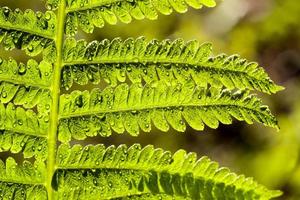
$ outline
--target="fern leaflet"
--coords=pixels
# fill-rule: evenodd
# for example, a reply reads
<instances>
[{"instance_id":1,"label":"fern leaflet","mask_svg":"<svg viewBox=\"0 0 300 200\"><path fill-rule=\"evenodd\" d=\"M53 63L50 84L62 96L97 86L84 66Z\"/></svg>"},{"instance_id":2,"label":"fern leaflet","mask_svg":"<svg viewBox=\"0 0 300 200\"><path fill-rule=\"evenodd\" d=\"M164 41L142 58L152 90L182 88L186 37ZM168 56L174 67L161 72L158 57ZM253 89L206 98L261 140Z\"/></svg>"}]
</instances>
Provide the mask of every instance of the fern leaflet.
<instances>
[{"instance_id":1,"label":"fern leaflet","mask_svg":"<svg viewBox=\"0 0 300 200\"><path fill-rule=\"evenodd\" d=\"M5 49L10 50L16 48L24 50L27 54L31 56L35 56L42 52L44 55L44 59L51 62L55 60L55 44L53 40L55 38L56 26L56 16L54 12L48 11L45 13L40 12L36 13L29 9L24 12L19 9L13 11L7 7L3 7L0 11L0 43L2 42Z\"/></svg>"},{"instance_id":2,"label":"fern leaflet","mask_svg":"<svg viewBox=\"0 0 300 200\"><path fill-rule=\"evenodd\" d=\"M60 116L61 122L59 128L59 136L60 140L65 142L71 140L71 135L76 139L85 139L87 134L89 136L94 136L98 134L102 136L107 136L111 135L111 128L118 133L122 133L126 130L130 135L137 136L139 133L139 127L146 132L150 132L151 128L151 120L155 126L162 131L169 131L169 124L177 131L184 132L186 127L182 118L196 130L203 130L205 124L212 128L217 128L220 121L225 124L232 124L232 117L252 123L256 121L272 127L277 127L277 121L271 114L268 108L262 105L260 101L255 97L244 91L239 91L233 94L228 90L221 90L214 88L203 88L195 87L192 82L184 85L180 84L175 84L168 86L163 82L155 82L150 85L146 85L143 87L139 84L134 84L130 87L126 84L122 84L115 88L108 87L103 90L95 89L90 93L87 91L82 92L75 91L68 95L62 95L60 102Z\"/></svg>"},{"instance_id":3,"label":"fern leaflet","mask_svg":"<svg viewBox=\"0 0 300 200\"><path fill-rule=\"evenodd\" d=\"M257 64L235 56L220 55L215 57L210 55L212 54L211 45L207 43L201 45L196 41L191 41L187 43L180 39L174 41L166 40L161 42L154 40L146 43L145 38L142 37L135 40L131 38L123 41L119 38L113 40L94 41L88 44L84 40L78 41L71 39L67 40L64 51L64 59L63 80L62 85L68 90L73 84L73 82L83 85L87 84L89 81L97 85L102 79L114 86L119 82L124 82L127 76L134 83L143 81L142 79L148 83L161 79L170 81L175 79L183 83L191 78L199 85L204 86L209 83L218 86L225 86L230 89L235 88L257 90L268 93L275 93L283 89L272 82L267 74Z\"/></svg>"},{"instance_id":4,"label":"fern leaflet","mask_svg":"<svg viewBox=\"0 0 300 200\"><path fill-rule=\"evenodd\" d=\"M0 180L1 198L6 199L27 199L42 200L47 199L47 194L46 189L43 184L45 180L45 175L46 173L44 164L40 162L33 165L30 162L26 161L21 166L17 165L16 161L11 157L6 160L6 163L3 163L0 159Z\"/></svg>"},{"instance_id":5,"label":"fern leaflet","mask_svg":"<svg viewBox=\"0 0 300 200\"><path fill-rule=\"evenodd\" d=\"M99 196L104 199L172 199L172 196L178 199L228 199L237 197L243 199L268 199L280 195L280 192L267 190L264 186L258 184L251 179L247 179L243 176L238 176L230 171L226 168L219 168L217 163L210 161L207 157L203 157L198 161L195 153L191 153L187 154L184 150L179 150L173 156L170 152L159 149L155 149L150 145L143 148L140 145L136 144L128 148L124 145L106 147L103 145L81 147L80 145L75 145L71 149L69 145L60 145L58 153L58 170L56 171L55 178L52 184L65 199L98 199Z\"/></svg>"}]
</instances>

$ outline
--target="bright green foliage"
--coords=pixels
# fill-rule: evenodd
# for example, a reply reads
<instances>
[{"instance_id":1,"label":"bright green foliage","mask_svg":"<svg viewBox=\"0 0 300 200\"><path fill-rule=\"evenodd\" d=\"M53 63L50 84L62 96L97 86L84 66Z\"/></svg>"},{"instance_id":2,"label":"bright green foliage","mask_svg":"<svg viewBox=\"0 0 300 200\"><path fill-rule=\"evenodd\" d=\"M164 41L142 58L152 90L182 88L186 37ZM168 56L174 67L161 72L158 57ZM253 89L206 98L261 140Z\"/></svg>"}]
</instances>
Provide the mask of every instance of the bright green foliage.
<instances>
[{"instance_id":1,"label":"bright green foliage","mask_svg":"<svg viewBox=\"0 0 300 200\"><path fill-rule=\"evenodd\" d=\"M7 60L0 59L0 70L1 68L0 75L1 81L9 82L12 84L16 84L28 86L33 86L37 88L46 89L50 88L52 79L52 73L53 69L51 64L43 60L40 64L35 61L36 60L31 59L26 63L28 64L20 63L18 64L16 61L11 58ZM45 101L40 101L41 103Z\"/></svg>"},{"instance_id":2,"label":"bright green foliage","mask_svg":"<svg viewBox=\"0 0 300 200\"><path fill-rule=\"evenodd\" d=\"M67 35L74 36L77 32L78 26L84 31L88 33L92 33L95 27L102 28L106 23L114 25L119 21L126 23L130 23L134 19L140 20L145 18L153 20L158 19L158 13L169 15L175 10L176 12L183 13L187 11L189 6L200 9L203 6L212 7L216 4L214 0L66 0L66 24L65 31ZM58 0L49 0L47 5L53 8L58 6Z\"/></svg>"},{"instance_id":3,"label":"bright green foliage","mask_svg":"<svg viewBox=\"0 0 300 200\"><path fill-rule=\"evenodd\" d=\"M18 133L16 133L9 131L1 131L0 136L0 148L1 146L0 152L2 152L9 151L13 153L17 153L21 152L23 153L25 158L30 158L34 156L35 156L37 160L45 160L47 155L47 139L43 136L35 136Z\"/></svg>"},{"instance_id":4,"label":"bright green foliage","mask_svg":"<svg viewBox=\"0 0 300 200\"><path fill-rule=\"evenodd\" d=\"M170 81L175 79L183 83L191 78L199 85L205 86L209 83L215 86L225 86L230 89L236 88L243 89L254 89L268 93L275 93L282 89L273 83L263 69L259 67L257 63L249 62L237 56L227 56L223 54L215 57L210 55L212 54L211 45L207 43L201 45L196 41L191 41L187 43L180 39L174 41L166 40L161 42L154 40L146 43L145 38L142 37L135 40L131 38L123 41L118 37L112 41L104 40L100 42L94 41L88 44L83 40L76 42L75 38L67 40L64 51L65 66L63 70L63 79L62 85L68 90L74 82L84 85L90 81L96 85L102 79L114 86L119 82L124 82L127 76L134 83L139 83L143 80L148 83L160 79Z\"/></svg>"},{"instance_id":5,"label":"bright green foliage","mask_svg":"<svg viewBox=\"0 0 300 200\"><path fill-rule=\"evenodd\" d=\"M6 163L3 163L0 159L0 186L1 192L0 190L1 199L14 199L18 200L25 199L39 200L43 200L47 199L47 194L45 186L43 184L45 180L46 171L44 170L46 169L44 164L40 162L33 165L30 162L26 161L21 166L17 165L16 161L11 157L6 160Z\"/></svg>"},{"instance_id":6,"label":"bright green foliage","mask_svg":"<svg viewBox=\"0 0 300 200\"><path fill-rule=\"evenodd\" d=\"M24 12L19 9L13 11L7 7L3 7L0 11L0 41L3 45L6 50L11 50L15 48L21 49L25 51L29 56L35 56L42 52L43 52L45 60L54 61L55 59L55 44L53 40L55 38L56 26L56 17L55 13L51 11L47 11L46 13L39 12L35 13L29 9Z\"/></svg>"},{"instance_id":7,"label":"bright green foliage","mask_svg":"<svg viewBox=\"0 0 300 200\"><path fill-rule=\"evenodd\" d=\"M277 121L271 114L268 108L262 105L260 100L246 91L237 91L234 93L228 90L224 90L213 88L207 88L195 87L192 81L184 85L177 83L169 86L164 82L152 82L152 84L148 84L143 87L141 84L134 84L129 87L127 84L118 85L115 89L108 87L103 90L95 89L90 92L86 91L74 91L70 94L61 96L60 105L60 114L59 139L64 142L70 141L71 136L77 140L84 139L88 136L94 136L98 134L106 137L111 135L111 129L118 133L122 133L126 130L130 135L137 136L140 128L145 132L150 132L151 128L151 120L156 127L162 131L169 131L169 124L177 131L184 132L186 128L184 120L192 127L197 130L204 130L204 124L212 128L217 128L220 122L227 124L232 124L232 117L252 123L256 121L263 123L268 126L277 128Z\"/></svg>"},{"instance_id":8,"label":"bright green foliage","mask_svg":"<svg viewBox=\"0 0 300 200\"><path fill-rule=\"evenodd\" d=\"M60 198L67 199L99 199L99 197L106 199L110 198L117 199L172 199L172 195L179 199L236 199L267 199L278 196L281 192L268 190L263 186L258 184L251 179L239 176L231 172L226 168L219 168L217 163L210 161L207 157L203 157L198 161L195 153L191 153L187 154L184 150L179 150L173 156L170 152L159 149L155 149L150 145L142 149L140 145L136 144L128 148L125 145L105 147L104 145L89 146L83 147L76 145L71 148L68 144L59 146L57 162L59 166L52 184L61 194Z\"/></svg>"},{"instance_id":9,"label":"bright green foliage","mask_svg":"<svg viewBox=\"0 0 300 200\"><path fill-rule=\"evenodd\" d=\"M1 129L14 131L30 135L39 136L45 136L47 133L48 123L48 116L42 117L38 117L36 113L34 111L30 110L26 110L21 107L16 107L11 103L10 103L6 105L0 103L0 115L1 123L0 125Z\"/></svg>"},{"instance_id":10,"label":"bright green foliage","mask_svg":"<svg viewBox=\"0 0 300 200\"><path fill-rule=\"evenodd\" d=\"M39 65L35 60L31 59L26 64L20 63L19 64L11 58L7 60L1 59L0 66L0 92L0 143L0 151L2 152L9 151L13 153L23 152L25 158L35 157L39 160L45 160L47 156L47 135L49 124L48 125L51 99L50 89L52 77L52 65L44 60ZM35 108L38 112L34 112Z\"/></svg>"},{"instance_id":11,"label":"bright green foliage","mask_svg":"<svg viewBox=\"0 0 300 200\"><path fill-rule=\"evenodd\" d=\"M168 40L147 42L143 37L135 39L130 38L123 41L119 39L88 42L72 38L77 32L77 25L86 32L92 32L95 27L102 27L105 23L114 24L118 21L128 23L133 19L156 19L158 13L169 14L174 10L181 13L187 11L188 6L196 8L215 6L215 1L209 0L48 0L46 13L18 10L13 11L6 7L0 9L0 41L5 50L21 49L31 57L43 54L42 62L37 58L30 58L25 65L14 58L0 58L0 151L15 154L21 153L25 160L23 164L17 165L13 158L7 158L5 164L0 159L0 199L61 199L238 199L269 199L280 194L268 190L251 179L236 175L204 157L197 161L195 153L187 154L181 150L172 155L168 152L148 146L142 149L138 144L128 148L124 145L106 148L102 145L90 146L83 148L78 145L72 147L68 144L72 139L79 140L98 135L108 137L114 132L119 133L127 132L136 137L141 131L150 132L153 126L167 132L170 128L183 133L188 125L197 130L203 130L206 125L211 128L217 128L219 123L230 124L234 118L249 123L258 122L266 126L278 128L277 121L268 108L249 91L258 91L269 94L275 93L282 89L273 82L259 65L236 56L212 55L210 43L201 44L196 41L185 42L180 39L173 41ZM75 91L76 84L85 85L91 83L101 86L90 91ZM58 141L62 143L57 154ZM104 80L108 85L100 85Z\"/></svg>"}]
</instances>

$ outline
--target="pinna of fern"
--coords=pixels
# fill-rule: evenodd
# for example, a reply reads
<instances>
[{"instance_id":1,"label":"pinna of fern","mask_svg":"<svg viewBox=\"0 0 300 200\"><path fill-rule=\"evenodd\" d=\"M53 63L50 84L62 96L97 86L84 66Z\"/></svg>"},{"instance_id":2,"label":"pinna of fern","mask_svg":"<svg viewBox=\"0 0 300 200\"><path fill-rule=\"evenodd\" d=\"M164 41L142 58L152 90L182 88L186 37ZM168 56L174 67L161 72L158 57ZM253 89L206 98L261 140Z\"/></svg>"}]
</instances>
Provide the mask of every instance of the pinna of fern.
<instances>
[{"instance_id":1,"label":"pinna of fern","mask_svg":"<svg viewBox=\"0 0 300 200\"><path fill-rule=\"evenodd\" d=\"M188 125L197 130L203 130L205 126L216 129L220 123L229 124L235 119L249 123L258 122L264 125L278 129L277 120L259 98L254 95L254 90L272 95L283 88L275 84L261 67L238 56L212 55L211 44L194 41L175 40L149 41L142 37L88 42L84 40L77 40L73 37L79 28L88 33L92 32L95 27L103 27L106 23L115 25L118 21L129 23L133 19L156 19L159 13L167 15L174 10L179 13L186 12L188 7L199 8L203 6L211 7L215 5L214 0L47 0L47 9L46 13L18 9L14 10L4 7L0 9L0 42L6 51L17 49L23 50L31 58L25 63L21 63L15 58L0 58L0 152L22 153L25 160L23 164L18 164L12 156L0 162L0 198L8 199L155 199L269 199L278 196L280 192L270 190L248 178L236 175L204 157L198 161L195 154L180 150L173 155L169 152L149 146L142 148L137 144L128 148L124 145L106 147L102 144L83 147L79 145L70 146L70 142L96 136L108 137L114 132L119 134L128 133L134 137L143 132L150 132L153 127L165 132L171 128L183 133ZM80 91L75 89L76 85L101 84L102 80L109 85L103 89L96 88L91 90ZM38 62L34 56L43 55L43 60ZM35 162L30 162L27 158L34 158Z\"/></svg>"},{"instance_id":2,"label":"pinna of fern","mask_svg":"<svg viewBox=\"0 0 300 200\"><path fill-rule=\"evenodd\" d=\"M57 198L66 200L81 199L186 199L192 200L205 199L268 199L279 196L282 192L269 190L251 179L244 176L239 176L231 172L226 168L219 168L217 163L210 161L206 156L198 160L195 153L191 153L187 154L184 150L178 150L173 156L170 152L159 149L155 149L150 144L142 149L140 145L135 144L128 148L126 145L104 147L104 145L91 145L83 147L75 144L72 148L69 144L63 144L58 148L56 170L51 183L53 188L57 193ZM39 162L35 163L33 167L30 162L24 162L23 165L18 166L13 158L8 158L5 164L0 160L0 169L1 167L0 180L1 194L4 199L34 199L42 200L47 198L46 190L43 184L47 173L44 163Z\"/></svg>"},{"instance_id":3,"label":"pinna of fern","mask_svg":"<svg viewBox=\"0 0 300 200\"><path fill-rule=\"evenodd\" d=\"M211 88L198 87L191 81L185 84L177 83L169 86L164 82L153 82L143 87L139 84L134 84L129 87L127 84L122 84L113 89L112 87L108 87L103 90L95 89L90 92L73 91L71 94L61 95L60 114L59 139L64 142L71 141L71 135L76 139L84 139L88 136L94 136L98 134L102 136L111 136L111 129L118 133L122 133L126 131L133 136L137 136L140 128L146 132L150 132L152 122L156 127L162 131L169 131L169 124L177 131L184 132L186 127L183 119L193 128L197 130L204 130L204 124L212 128L217 128L220 122L227 124L232 124L232 117L251 124L255 121L260 122L271 127L277 128L277 121L272 115L267 107L262 105L260 100L246 91L240 91L233 93L229 90L224 90L211 87Z\"/></svg>"},{"instance_id":4,"label":"pinna of fern","mask_svg":"<svg viewBox=\"0 0 300 200\"><path fill-rule=\"evenodd\" d=\"M276 191L269 191L263 186L250 179L243 176L239 176L231 172L226 168L219 168L217 163L210 161L206 156L198 160L195 153L191 153L187 154L184 150L178 150L173 156L170 152L159 149L155 149L150 145L143 148L138 144L134 144L130 148L125 145L104 147L104 145L88 146L83 147L75 144L72 148L68 145L61 145L58 151L58 168L55 174L52 184L55 189L61 192L59 197L63 199L98 199L99 195L103 199L189 199L193 200L206 199L268 199L278 196L282 192Z\"/></svg>"},{"instance_id":5,"label":"pinna of fern","mask_svg":"<svg viewBox=\"0 0 300 200\"><path fill-rule=\"evenodd\" d=\"M180 38L174 41L166 40L163 41L153 40L147 43L144 36L136 39L130 38L124 41L119 38L109 41L110 40L94 41L88 44L83 40L67 39L64 51L64 66L62 74L63 77L62 84L65 89L69 89L72 86L73 82L84 85L90 82L97 84L103 79L110 84L114 86L119 82L124 82L127 75L132 83L140 82L143 80L147 83L161 79L168 81L175 79L182 83L192 78L198 85L204 86L210 84L217 86L224 86L231 90L235 88L242 89L256 90L271 94L279 91L283 88L278 86L271 80L263 69L257 63L249 62L236 55L230 56L223 54L216 56L212 56L212 49L210 43L200 44L196 41L190 41L186 43Z\"/></svg>"}]
</instances>

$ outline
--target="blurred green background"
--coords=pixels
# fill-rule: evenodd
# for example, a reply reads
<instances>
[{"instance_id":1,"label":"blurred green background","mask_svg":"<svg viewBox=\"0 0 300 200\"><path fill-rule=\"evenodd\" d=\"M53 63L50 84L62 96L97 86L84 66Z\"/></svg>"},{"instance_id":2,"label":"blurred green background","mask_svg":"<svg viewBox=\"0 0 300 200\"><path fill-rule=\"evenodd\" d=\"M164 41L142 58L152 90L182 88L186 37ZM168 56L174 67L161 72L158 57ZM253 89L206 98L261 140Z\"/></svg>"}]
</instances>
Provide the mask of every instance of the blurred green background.
<instances>
[{"instance_id":1,"label":"blurred green background","mask_svg":"<svg viewBox=\"0 0 300 200\"><path fill-rule=\"evenodd\" d=\"M172 131L166 134L155 130L150 134L144 133L136 138L126 135L117 135L107 138L93 138L84 142L91 143L119 144L124 143L129 145L138 142L144 145L150 144L172 151L182 148L191 151L197 152L199 156L206 155L218 162L223 166L227 166L235 172L244 174L252 177L271 188L284 190L284 196L278 199L300 200L300 162L299 158L300 148L300 48L300 0L223 0L216 8L197 10L190 9L187 14L173 14L169 16L160 15L158 20L154 21L145 20L141 21L134 21L130 25L122 24L115 26L108 25L104 28L96 30L95 34L91 35L80 33L77 38L84 38L90 41L97 39L120 37L124 39L128 37L137 37L143 35L149 39L180 38L187 40L196 39L202 42L211 42L214 46L214 53L239 54L243 57L260 63L275 82L286 87L284 91L272 96L259 94L271 108L274 114L278 117L281 129L279 132L259 125L248 125L242 122L236 122L230 126L222 126L217 130L206 129L202 132L196 132L189 128L185 134ZM15 8L19 7L23 9L30 8L44 11L44 2L40 0L1 0L0 5ZM17 60L23 61L28 58L21 52L16 51ZM7 56L7 52L1 52L2 56Z\"/></svg>"}]
</instances>

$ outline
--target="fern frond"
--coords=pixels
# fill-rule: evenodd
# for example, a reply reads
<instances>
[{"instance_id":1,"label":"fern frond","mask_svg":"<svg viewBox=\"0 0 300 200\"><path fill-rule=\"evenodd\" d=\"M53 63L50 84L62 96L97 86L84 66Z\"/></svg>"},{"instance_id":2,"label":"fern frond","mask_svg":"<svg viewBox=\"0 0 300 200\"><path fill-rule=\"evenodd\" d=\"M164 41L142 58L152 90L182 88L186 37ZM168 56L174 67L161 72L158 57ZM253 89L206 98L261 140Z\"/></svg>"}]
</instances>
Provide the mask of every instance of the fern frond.
<instances>
[{"instance_id":1,"label":"fern frond","mask_svg":"<svg viewBox=\"0 0 300 200\"><path fill-rule=\"evenodd\" d=\"M153 20L157 19L159 13L166 15L171 14L173 10L180 13L183 13L187 11L189 6L195 8L199 9L203 6L212 7L216 4L214 0L129 0L89 0L85 1L79 0L66 0L67 6L66 29L65 31L67 35L76 35L78 25L84 32L90 33L94 31L94 27L102 28L105 23L111 24L115 24L119 21L126 23L130 23L132 19L136 19L140 20L145 18ZM54 1L52 5L56 2Z\"/></svg>"},{"instance_id":2,"label":"fern frond","mask_svg":"<svg viewBox=\"0 0 300 200\"><path fill-rule=\"evenodd\" d=\"M13 153L18 153L22 152L24 154L24 158L28 158L35 157L37 161L38 160L45 160L47 156L47 142L46 138L16 133L9 131L0 131L0 152L7 152L9 151Z\"/></svg>"},{"instance_id":3,"label":"fern frond","mask_svg":"<svg viewBox=\"0 0 300 200\"><path fill-rule=\"evenodd\" d=\"M159 13L169 15L174 10L180 13L186 12L189 7L198 8L215 6L215 0L45 0L48 11L43 13L30 10L12 10L6 7L0 8L0 44L6 50L21 49L30 57L43 54L43 58L29 59L27 63L19 63L12 58L0 58L0 152L11 153L16 157L23 155L24 163L19 165L11 156L4 162L0 159L0 199L33 200L140 199L186 199L190 200L205 199L268 199L278 196L280 192L269 190L250 179L235 174L204 157L198 160L195 153L187 153L181 150L174 154L148 146L144 148L136 144L129 148L124 145L106 147L101 145L82 147L78 144L71 147L67 143L72 139L79 140L98 135L105 137L110 136L113 131L120 134L126 132L135 137L141 132L150 132L152 125L165 132L171 128L183 133L188 125L197 130L202 130L206 127L217 128L219 123L231 124L234 118L249 123L258 122L266 126L278 128L277 121L267 106L263 105L260 99L249 92L256 90L270 94L283 89L272 81L265 71L255 63L249 62L235 55L231 56L224 55L212 56L211 44L200 44L196 41L186 42L182 40L147 41L143 38L122 40L118 38L88 43L84 40L75 40L78 26L84 31L90 33L97 27L103 27L105 23L115 24L119 21L128 23L135 19L156 19ZM86 85L90 83L98 84L102 79L109 85L103 89L92 87L91 91L78 91L71 87L75 84Z\"/></svg>"},{"instance_id":4,"label":"fern frond","mask_svg":"<svg viewBox=\"0 0 300 200\"><path fill-rule=\"evenodd\" d=\"M49 117L50 116L37 116L37 114L32 110L26 110L20 107L15 107L12 103L8 103L7 105L0 103L0 130L7 130L25 134L25 135L29 135L42 137L46 137L47 132L49 124L48 125Z\"/></svg>"},{"instance_id":5,"label":"fern frond","mask_svg":"<svg viewBox=\"0 0 300 200\"><path fill-rule=\"evenodd\" d=\"M5 82L0 82L0 91L1 89L0 96L0 103L4 103L5 104L9 102L13 102L15 106L16 105L21 105L26 108L32 108L36 106L37 106L38 110L42 114L48 113L50 108L50 104L49 104L51 99L50 96L50 91L48 90L32 87L27 87L13 84Z\"/></svg>"},{"instance_id":6,"label":"fern frond","mask_svg":"<svg viewBox=\"0 0 300 200\"><path fill-rule=\"evenodd\" d=\"M74 38L66 41L64 52L65 66L62 73L62 84L64 88L69 89L75 82L82 85L87 84L89 81L96 84L102 79L114 86L117 85L118 81L123 82L128 78L135 83L143 80L149 83L155 80L164 80L171 81L176 79L183 83L192 78L198 85L205 86L209 83L215 86L225 86L230 89L235 88L257 90L267 93L275 93L283 89L276 85L265 72L257 63L249 62L237 56L232 56L220 55L215 57L211 56L212 52L210 44L204 44L200 45L197 41L191 41L186 43L180 39L174 41L166 40L161 42L154 40L148 42L142 37L135 40L131 38L124 41L118 38L111 41L105 40L100 42L94 41L88 44L83 40L76 42Z\"/></svg>"},{"instance_id":7,"label":"fern frond","mask_svg":"<svg viewBox=\"0 0 300 200\"><path fill-rule=\"evenodd\" d=\"M39 65L35 60L30 59L26 65L22 63L18 63L11 58L7 60L0 59L0 103L6 104L10 102L16 105L31 109L37 106L37 111L42 115L46 115L49 113L51 100L50 88L52 80L52 73L53 69L52 65L43 60Z\"/></svg>"},{"instance_id":8,"label":"fern frond","mask_svg":"<svg viewBox=\"0 0 300 200\"><path fill-rule=\"evenodd\" d=\"M40 162L33 165L29 162L25 161L22 166L18 166L16 162L13 158L9 158L6 160L6 164L0 159L0 195L1 199L26 199L39 200L43 200L47 199L47 194L46 189L43 184L44 182L46 173L44 164Z\"/></svg>"},{"instance_id":9,"label":"fern frond","mask_svg":"<svg viewBox=\"0 0 300 200\"><path fill-rule=\"evenodd\" d=\"M45 61L43 61L39 63L32 59L29 59L26 64L22 63L17 63L13 58L9 58L8 60L0 58L0 80L3 81L26 86L32 86L41 88L45 89L49 89L51 85L53 73L53 69L52 65Z\"/></svg>"},{"instance_id":10,"label":"fern frond","mask_svg":"<svg viewBox=\"0 0 300 200\"><path fill-rule=\"evenodd\" d=\"M4 8L0 8L0 41L3 45L6 50L10 50L16 48L25 50L26 53L31 56L35 56L42 52L43 52L45 59L55 60L55 56L56 52L54 40L55 36L56 28L56 17L55 13L51 11L47 11L46 13L39 12L35 13L35 12L29 9L25 10L24 12L19 9L13 11L7 7L2 7Z\"/></svg>"},{"instance_id":11,"label":"fern frond","mask_svg":"<svg viewBox=\"0 0 300 200\"><path fill-rule=\"evenodd\" d=\"M49 73L48 65L42 62L40 66L33 60L28 61L28 65L20 64L19 67L14 60L10 59L9 61L2 60L0 67L1 72L0 77L0 102L0 151L9 151L13 153L23 152L25 158L29 158L33 156L39 160L45 160L47 151L47 142L46 137L48 126L51 99L50 92L50 83L51 79L46 80L44 73ZM33 109L37 106L38 115L32 110L24 110L23 108Z\"/></svg>"},{"instance_id":12,"label":"fern frond","mask_svg":"<svg viewBox=\"0 0 300 200\"><path fill-rule=\"evenodd\" d=\"M128 148L124 145L106 147L103 145L81 147L79 144L72 147L63 144L59 147L57 159L58 170L56 172L52 184L58 191L59 197L66 200L71 199L104 199L186 199L194 200L201 199L269 199L280 195L279 191L270 191L263 186L253 181L253 178L245 178L243 175L239 176L231 172L226 168L220 168L216 162L212 162L206 156L197 161L197 155L194 153L187 154L184 150L179 150L173 156L170 152L159 149L155 149L150 145L142 149L140 145L136 144Z\"/></svg>"},{"instance_id":13,"label":"fern frond","mask_svg":"<svg viewBox=\"0 0 300 200\"><path fill-rule=\"evenodd\" d=\"M46 13L39 12L35 13L33 10L28 9L24 12L19 9L14 10L14 11L7 7L2 7L0 10L0 28L12 32L16 31L26 33L44 38L51 39L51 40L55 38L56 21L56 17L55 13L51 11L47 11Z\"/></svg>"},{"instance_id":14,"label":"fern frond","mask_svg":"<svg viewBox=\"0 0 300 200\"><path fill-rule=\"evenodd\" d=\"M84 139L88 136L94 136L98 134L102 136L107 136L111 135L111 128L118 133L122 133L126 130L130 135L137 136L140 128L147 133L151 130L151 121L160 130L165 131L169 131L169 124L177 131L184 132L186 127L183 119L192 127L197 130L204 130L204 124L212 128L217 128L220 122L227 124L232 124L232 117L251 123L255 121L262 123L267 126L273 127L277 127L277 121L272 115L267 107L263 106L260 100L246 91L241 91L234 93L228 90L224 90L213 88L207 88L195 87L192 81L184 85L179 83L168 86L163 82L156 82L143 87L139 84L134 84L130 87L126 84L121 84L114 89L113 87L108 87L103 90L95 89L90 92L86 91L74 91L70 94L61 95L60 103L60 114L59 139L65 142L70 140L71 136L76 139Z\"/></svg>"}]
</instances>

